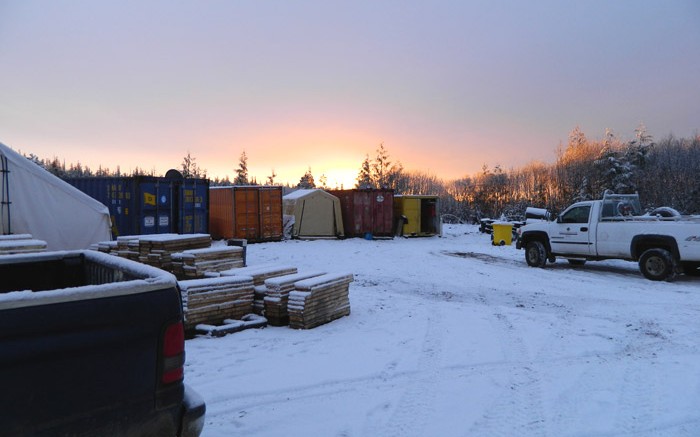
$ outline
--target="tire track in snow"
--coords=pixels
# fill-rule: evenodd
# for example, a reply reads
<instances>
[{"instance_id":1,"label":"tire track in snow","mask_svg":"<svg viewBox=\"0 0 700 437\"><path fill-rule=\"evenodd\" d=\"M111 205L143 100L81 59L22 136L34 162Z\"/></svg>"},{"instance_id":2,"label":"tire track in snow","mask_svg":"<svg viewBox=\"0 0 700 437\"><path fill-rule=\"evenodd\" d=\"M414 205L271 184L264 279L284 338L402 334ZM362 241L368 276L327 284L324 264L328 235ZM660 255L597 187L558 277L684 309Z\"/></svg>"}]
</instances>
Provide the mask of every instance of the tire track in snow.
<instances>
[{"instance_id":1,"label":"tire track in snow","mask_svg":"<svg viewBox=\"0 0 700 437\"><path fill-rule=\"evenodd\" d=\"M501 313L496 313L494 325L502 345L506 361L511 363L509 379L493 403L485 409L480 419L473 423L465 436L499 436L508 437L517 435L538 436L545 436L545 419L542 398L541 378L537 368L537 363L530 360L526 347L508 317Z\"/></svg>"},{"instance_id":2,"label":"tire track in snow","mask_svg":"<svg viewBox=\"0 0 700 437\"><path fill-rule=\"evenodd\" d=\"M649 372L648 367L654 364L655 353L659 341L665 341L664 335L654 321L646 320L639 320L638 327L630 326L634 332L629 335L630 342L623 349L628 356L625 361L626 365L621 383L619 407L616 419L616 429L624 430L632 435L640 435L654 426L654 418L658 415L658 408L655 395L658 382L658 372Z\"/></svg>"},{"instance_id":3,"label":"tire track in snow","mask_svg":"<svg viewBox=\"0 0 700 437\"><path fill-rule=\"evenodd\" d=\"M441 379L440 357L442 350L442 342L443 328L440 314L430 313L428 317L426 330L415 375L405 383L406 387L398 402L393 408L393 412L386 423L382 426L377 426L377 416L365 423L364 435L375 435L405 437L410 436L422 436L427 435L426 428L435 412L435 394L436 383ZM385 405L384 409L390 409L391 405Z\"/></svg>"}]
</instances>

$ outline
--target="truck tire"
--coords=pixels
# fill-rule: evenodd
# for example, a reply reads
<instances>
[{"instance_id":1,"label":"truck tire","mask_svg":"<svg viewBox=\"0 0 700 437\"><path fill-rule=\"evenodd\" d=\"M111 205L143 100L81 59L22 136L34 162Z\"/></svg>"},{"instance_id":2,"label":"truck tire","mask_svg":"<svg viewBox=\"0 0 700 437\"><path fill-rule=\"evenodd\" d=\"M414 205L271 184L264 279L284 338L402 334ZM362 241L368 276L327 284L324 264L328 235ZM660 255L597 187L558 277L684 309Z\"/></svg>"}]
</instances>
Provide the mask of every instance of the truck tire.
<instances>
[{"instance_id":1,"label":"truck tire","mask_svg":"<svg viewBox=\"0 0 700 437\"><path fill-rule=\"evenodd\" d=\"M525 253L526 261L529 266L533 267L537 267L541 268L545 266L547 261L547 253L546 249L544 245L540 240L534 240L527 243Z\"/></svg>"},{"instance_id":2,"label":"truck tire","mask_svg":"<svg viewBox=\"0 0 700 437\"><path fill-rule=\"evenodd\" d=\"M643 252L639 260L639 268L643 275L648 279L658 281L666 280L667 281L672 281L675 277L677 270L677 262L673 256L667 249L655 248L653 249L649 249Z\"/></svg>"}]
</instances>

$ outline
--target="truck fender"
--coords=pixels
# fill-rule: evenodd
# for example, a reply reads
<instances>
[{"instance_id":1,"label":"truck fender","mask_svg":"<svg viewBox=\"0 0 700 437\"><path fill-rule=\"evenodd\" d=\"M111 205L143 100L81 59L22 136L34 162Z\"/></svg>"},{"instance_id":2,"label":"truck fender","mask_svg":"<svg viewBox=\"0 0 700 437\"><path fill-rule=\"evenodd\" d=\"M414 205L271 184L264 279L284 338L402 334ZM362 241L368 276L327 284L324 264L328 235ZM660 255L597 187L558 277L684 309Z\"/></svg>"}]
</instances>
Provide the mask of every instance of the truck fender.
<instances>
[{"instance_id":1,"label":"truck fender","mask_svg":"<svg viewBox=\"0 0 700 437\"><path fill-rule=\"evenodd\" d=\"M544 245L546 249L548 255L551 254L551 247L548 235L545 231L528 231L523 233L522 233L517 243L517 248L525 248L528 242L535 240L541 241Z\"/></svg>"},{"instance_id":2,"label":"truck fender","mask_svg":"<svg viewBox=\"0 0 700 437\"><path fill-rule=\"evenodd\" d=\"M634 260L639 260L640 257L646 250L654 248L662 248L668 250L678 261L680 258L680 254L677 243L674 237L666 235L648 234L633 236L630 251L631 255Z\"/></svg>"}]
</instances>

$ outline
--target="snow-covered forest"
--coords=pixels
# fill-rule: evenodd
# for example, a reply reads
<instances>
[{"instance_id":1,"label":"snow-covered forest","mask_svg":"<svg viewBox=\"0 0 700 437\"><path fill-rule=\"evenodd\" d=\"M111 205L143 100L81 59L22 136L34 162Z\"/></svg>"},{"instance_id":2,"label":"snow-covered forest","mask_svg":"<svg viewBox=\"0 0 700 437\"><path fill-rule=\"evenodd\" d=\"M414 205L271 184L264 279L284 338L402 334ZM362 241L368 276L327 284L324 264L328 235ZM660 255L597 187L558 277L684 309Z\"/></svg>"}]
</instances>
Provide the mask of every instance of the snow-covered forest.
<instances>
[{"instance_id":1,"label":"snow-covered forest","mask_svg":"<svg viewBox=\"0 0 700 437\"><path fill-rule=\"evenodd\" d=\"M678 138L670 135L656 142L641 124L631 141L623 141L609 130L599 139L590 139L576 126L569 135L568 143L559 145L554 163L532 162L518 168L504 169L498 164L491 166L484 164L481 172L454 180L444 180L440 176L417 170L405 170L398 159L391 157L387 148L380 144L373 159L368 155L358 166L357 187L393 188L397 194L421 194L440 195L441 214L450 214L468 223L482 217L497 217L503 215L520 218L528 205L558 211L577 200L599 198L606 189L621 193L639 192L645 210L667 205L683 213L700 214L700 180L697 176L697 170L700 166L700 134L690 138ZM67 165L57 157L44 159L29 154L28 158L60 177L123 176L144 175L157 176L155 172L137 168L128 173L101 167L95 171L79 163ZM254 178L249 179L247 172L247 156L244 151L234 169L236 176L234 180L214 178L212 184L258 184ZM324 175L314 178L310 167L295 185L287 185L288 188L327 188ZM197 166L195 157L188 152L179 168L186 177L207 177L207 171ZM264 183L276 184L274 170Z\"/></svg>"}]
</instances>

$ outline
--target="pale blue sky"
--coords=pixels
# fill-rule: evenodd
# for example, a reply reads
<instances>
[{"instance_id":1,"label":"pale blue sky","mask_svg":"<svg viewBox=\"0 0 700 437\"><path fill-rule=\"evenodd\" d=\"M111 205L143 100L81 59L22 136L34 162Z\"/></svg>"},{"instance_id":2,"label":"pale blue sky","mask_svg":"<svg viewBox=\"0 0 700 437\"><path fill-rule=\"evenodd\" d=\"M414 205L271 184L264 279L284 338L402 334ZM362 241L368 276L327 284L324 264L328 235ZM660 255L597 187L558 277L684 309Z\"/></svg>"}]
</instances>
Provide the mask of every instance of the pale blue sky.
<instances>
[{"instance_id":1,"label":"pale blue sky","mask_svg":"<svg viewBox=\"0 0 700 437\"><path fill-rule=\"evenodd\" d=\"M365 154L372 156L380 142L409 170L423 170L447 179L477 172L483 164L515 168L534 160L553 162L557 148L576 125L590 138L600 138L607 127L628 140L642 121L654 137L695 135L700 126L700 1L583 0L579 1L229 1L134 1L0 0L0 141L26 153L110 167L155 169L160 172L178 166L188 150L212 176L232 176L242 150L246 150L252 175L262 181L274 169L282 181L296 182L310 166L316 178L325 173L331 183L354 176Z\"/></svg>"}]
</instances>

